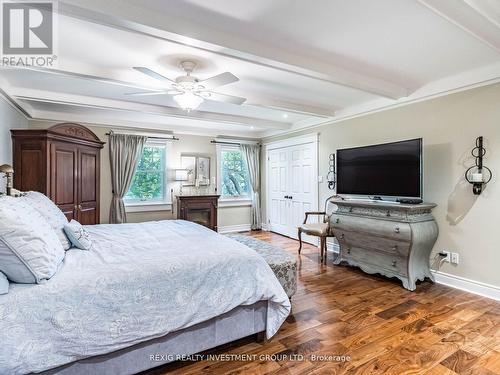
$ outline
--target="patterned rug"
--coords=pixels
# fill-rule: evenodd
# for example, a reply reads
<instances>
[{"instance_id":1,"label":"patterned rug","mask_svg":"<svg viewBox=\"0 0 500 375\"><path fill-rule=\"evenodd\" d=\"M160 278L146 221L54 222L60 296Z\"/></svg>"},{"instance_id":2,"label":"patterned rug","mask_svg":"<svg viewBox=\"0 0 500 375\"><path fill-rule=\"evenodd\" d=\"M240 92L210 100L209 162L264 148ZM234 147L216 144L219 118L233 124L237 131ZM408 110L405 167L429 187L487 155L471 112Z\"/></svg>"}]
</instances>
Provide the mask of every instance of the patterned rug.
<instances>
[{"instance_id":1,"label":"patterned rug","mask_svg":"<svg viewBox=\"0 0 500 375\"><path fill-rule=\"evenodd\" d=\"M239 242L247 246L255 251L264 258L271 268L290 299L294 295L297 289L297 263L295 257L280 248L263 241L248 236L237 234L227 234L226 236Z\"/></svg>"}]
</instances>

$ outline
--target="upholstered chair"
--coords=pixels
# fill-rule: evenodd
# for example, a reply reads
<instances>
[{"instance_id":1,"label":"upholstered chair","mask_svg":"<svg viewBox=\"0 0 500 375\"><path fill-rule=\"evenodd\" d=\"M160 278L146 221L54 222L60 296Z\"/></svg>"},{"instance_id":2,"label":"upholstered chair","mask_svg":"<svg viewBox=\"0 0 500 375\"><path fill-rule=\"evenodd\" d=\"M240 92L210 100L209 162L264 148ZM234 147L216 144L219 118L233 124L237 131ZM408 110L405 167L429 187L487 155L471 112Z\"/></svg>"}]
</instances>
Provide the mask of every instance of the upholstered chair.
<instances>
[{"instance_id":1,"label":"upholstered chair","mask_svg":"<svg viewBox=\"0 0 500 375\"><path fill-rule=\"evenodd\" d=\"M333 237L330 228L330 214L337 208L330 200L336 196L330 196L325 202L325 211L319 211L305 212L305 216L303 224L298 227L298 232L299 246L298 253L301 254L302 244L302 234L319 237L320 241L320 262L326 264L326 241L328 237ZM318 222L312 223L307 223L309 216L318 216Z\"/></svg>"}]
</instances>

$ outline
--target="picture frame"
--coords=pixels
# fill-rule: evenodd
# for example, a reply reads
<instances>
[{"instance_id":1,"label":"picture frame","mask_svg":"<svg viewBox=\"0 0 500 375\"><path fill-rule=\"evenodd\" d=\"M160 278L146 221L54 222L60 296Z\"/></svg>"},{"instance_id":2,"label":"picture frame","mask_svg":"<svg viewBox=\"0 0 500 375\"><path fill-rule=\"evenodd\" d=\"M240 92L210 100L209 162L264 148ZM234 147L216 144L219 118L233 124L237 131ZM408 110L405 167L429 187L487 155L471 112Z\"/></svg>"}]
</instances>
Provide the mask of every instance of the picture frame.
<instances>
[{"instance_id":1,"label":"picture frame","mask_svg":"<svg viewBox=\"0 0 500 375\"><path fill-rule=\"evenodd\" d=\"M187 154L181 154L181 169L185 169L188 170L188 180L182 184L185 186L195 186L196 181L199 180L199 185L204 185L202 186L210 185L210 166L211 158L205 155Z\"/></svg>"}]
</instances>

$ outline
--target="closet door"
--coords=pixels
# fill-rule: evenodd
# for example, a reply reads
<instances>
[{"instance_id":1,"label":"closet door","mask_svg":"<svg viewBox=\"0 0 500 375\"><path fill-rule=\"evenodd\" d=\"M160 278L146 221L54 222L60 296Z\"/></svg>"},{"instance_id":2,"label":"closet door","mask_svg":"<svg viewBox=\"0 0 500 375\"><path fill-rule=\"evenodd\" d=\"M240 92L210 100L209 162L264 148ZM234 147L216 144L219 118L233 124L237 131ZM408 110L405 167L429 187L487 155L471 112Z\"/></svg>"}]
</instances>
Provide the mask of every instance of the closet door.
<instances>
[{"instance_id":1,"label":"closet door","mask_svg":"<svg viewBox=\"0 0 500 375\"><path fill-rule=\"evenodd\" d=\"M292 235L289 222L289 201L288 197L289 187L289 150L285 148L271 150L268 154L269 187L268 192L268 209L270 230L288 236Z\"/></svg>"},{"instance_id":2,"label":"closet door","mask_svg":"<svg viewBox=\"0 0 500 375\"><path fill-rule=\"evenodd\" d=\"M57 142L51 142L50 148L51 152L50 159L50 197L66 216L68 220L77 219L76 215L77 209L77 199L78 154L77 148L73 143Z\"/></svg>"},{"instance_id":3,"label":"closet door","mask_svg":"<svg viewBox=\"0 0 500 375\"><path fill-rule=\"evenodd\" d=\"M302 224L307 211L316 211L317 193L317 175L315 168L316 155L314 155L314 144L309 143L300 145L289 147L289 173L290 179L288 195L289 197L289 224L293 238L297 238L297 228ZM310 216L307 223L313 223L318 221L318 216ZM317 240L304 236L304 240L308 242L313 242Z\"/></svg>"},{"instance_id":4,"label":"closet door","mask_svg":"<svg viewBox=\"0 0 500 375\"><path fill-rule=\"evenodd\" d=\"M317 144L313 142L305 142L300 144L278 148L268 150L268 189L267 208L269 230L297 239L297 229L303 222L306 211L318 211L317 154ZM303 240L307 242L316 243L318 238L303 236ZM308 222L312 223L317 221L317 217L311 216Z\"/></svg>"},{"instance_id":5,"label":"closet door","mask_svg":"<svg viewBox=\"0 0 500 375\"><path fill-rule=\"evenodd\" d=\"M78 187L77 212L77 220L84 225L90 225L99 223L99 189L100 169L99 150L91 147L79 146L77 155L78 159L78 178L77 183Z\"/></svg>"}]
</instances>

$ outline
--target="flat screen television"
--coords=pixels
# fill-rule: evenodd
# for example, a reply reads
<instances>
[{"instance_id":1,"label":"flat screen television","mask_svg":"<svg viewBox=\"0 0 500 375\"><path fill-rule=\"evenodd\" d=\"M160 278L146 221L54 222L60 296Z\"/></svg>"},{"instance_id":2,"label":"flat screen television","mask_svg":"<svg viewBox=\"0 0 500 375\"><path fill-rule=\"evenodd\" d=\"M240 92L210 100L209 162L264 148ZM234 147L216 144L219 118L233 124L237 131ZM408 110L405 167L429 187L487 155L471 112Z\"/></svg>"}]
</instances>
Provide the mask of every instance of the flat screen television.
<instances>
[{"instance_id":1,"label":"flat screen television","mask_svg":"<svg viewBox=\"0 0 500 375\"><path fill-rule=\"evenodd\" d=\"M342 195L363 196L370 197L374 196L384 199L394 200L398 198L422 198L422 138L383 144L337 150L337 194Z\"/></svg>"}]
</instances>

